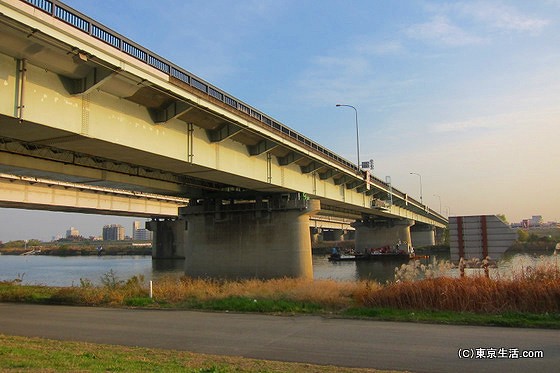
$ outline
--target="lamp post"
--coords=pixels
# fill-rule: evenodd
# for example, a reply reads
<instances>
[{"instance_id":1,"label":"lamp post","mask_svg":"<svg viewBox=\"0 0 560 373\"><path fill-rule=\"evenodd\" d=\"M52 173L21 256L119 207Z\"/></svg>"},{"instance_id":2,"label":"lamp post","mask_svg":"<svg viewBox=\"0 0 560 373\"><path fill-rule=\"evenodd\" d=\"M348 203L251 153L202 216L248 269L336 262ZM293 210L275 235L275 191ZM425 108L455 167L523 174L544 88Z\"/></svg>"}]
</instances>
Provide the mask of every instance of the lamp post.
<instances>
[{"instance_id":1,"label":"lamp post","mask_svg":"<svg viewBox=\"0 0 560 373\"><path fill-rule=\"evenodd\" d=\"M434 194L435 197L438 197L439 201L439 212L441 216L442 213L441 198L441 196L439 195Z\"/></svg>"},{"instance_id":2,"label":"lamp post","mask_svg":"<svg viewBox=\"0 0 560 373\"><path fill-rule=\"evenodd\" d=\"M360 160L359 153L360 155L359 144L359 135L358 118L358 114L357 110L354 106L350 105L342 104L336 104L336 107L349 107L353 109L354 109L355 113L356 136L357 157L358 169L358 174L360 174Z\"/></svg>"},{"instance_id":3,"label":"lamp post","mask_svg":"<svg viewBox=\"0 0 560 373\"><path fill-rule=\"evenodd\" d=\"M410 174L417 175L419 177L420 187L420 201L423 206L423 200L422 183L422 176L418 173L410 172Z\"/></svg>"}]
</instances>

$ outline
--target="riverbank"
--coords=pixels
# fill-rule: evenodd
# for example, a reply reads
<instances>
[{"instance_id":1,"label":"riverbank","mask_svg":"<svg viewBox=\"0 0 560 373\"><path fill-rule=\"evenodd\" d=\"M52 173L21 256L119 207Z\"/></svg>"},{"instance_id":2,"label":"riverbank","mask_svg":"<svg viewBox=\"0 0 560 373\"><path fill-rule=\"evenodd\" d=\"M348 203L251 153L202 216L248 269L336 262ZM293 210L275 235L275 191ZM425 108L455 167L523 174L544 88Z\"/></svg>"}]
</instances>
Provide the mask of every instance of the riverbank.
<instances>
[{"instance_id":1,"label":"riverbank","mask_svg":"<svg viewBox=\"0 0 560 373\"><path fill-rule=\"evenodd\" d=\"M152 256L152 250L151 243L141 242L137 243L131 242L116 242L110 241L106 242L89 243L46 243L25 247L17 247L6 245L0 248L0 255L39 255L62 256L87 256L110 255L147 255Z\"/></svg>"},{"instance_id":2,"label":"riverbank","mask_svg":"<svg viewBox=\"0 0 560 373\"><path fill-rule=\"evenodd\" d=\"M141 276L135 276L126 280L120 280L112 270L102 276L100 285L95 285L87 279L80 279L79 286L57 287L22 285L19 279L0 282L0 301L93 306L128 307L248 312L280 314L314 314L335 317L365 318L379 320L529 327L560 328L560 271L555 257L550 257L537 267L523 268L509 277L487 278L482 275L473 275L460 278L449 277L448 273L453 267L451 263L442 261L436 265L421 265L416 262L401 266L396 273L396 280L383 284L372 281L347 281L288 279L227 281L196 279L184 277L165 277L152 282L151 293L149 283Z\"/></svg>"},{"instance_id":3,"label":"riverbank","mask_svg":"<svg viewBox=\"0 0 560 373\"><path fill-rule=\"evenodd\" d=\"M0 255L40 255L63 256L88 256L99 255L99 247L103 248L101 255L152 255L152 243L149 241L91 241L88 240L84 241L79 241L38 243L33 245L24 245L22 240L14 244L7 243L0 246ZM312 244L312 254L330 254L333 247L347 248L349 249L354 247L354 241L323 241Z\"/></svg>"}]
</instances>

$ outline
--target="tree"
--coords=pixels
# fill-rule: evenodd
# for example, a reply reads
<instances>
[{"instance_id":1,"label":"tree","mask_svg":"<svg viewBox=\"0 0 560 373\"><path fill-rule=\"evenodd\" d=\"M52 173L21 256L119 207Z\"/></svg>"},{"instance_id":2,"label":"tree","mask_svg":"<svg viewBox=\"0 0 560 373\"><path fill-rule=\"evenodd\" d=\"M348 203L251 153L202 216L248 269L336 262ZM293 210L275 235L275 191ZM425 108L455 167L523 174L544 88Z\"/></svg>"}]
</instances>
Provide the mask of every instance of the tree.
<instances>
[{"instance_id":1,"label":"tree","mask_svg":"<svg viewBox=\"0 0 560 373\"><path fill-rule=\"evenodd\" d=\"M529 237L529 233L527 231L520 229L518 229L517 232L518 238L517 238L519 242L525 242L527 241Z\"/></svg>"},{"instance_id":2,"label":"tree","mask_svg":"<svg viewBox=\"0 0 560 373\"><path fill-rule=\"evenodd\" d=\"M509 224L509 223L505 215L506 214L497 214L496 216L506 224L510 225Z\"/></svg>"}]
</instances>

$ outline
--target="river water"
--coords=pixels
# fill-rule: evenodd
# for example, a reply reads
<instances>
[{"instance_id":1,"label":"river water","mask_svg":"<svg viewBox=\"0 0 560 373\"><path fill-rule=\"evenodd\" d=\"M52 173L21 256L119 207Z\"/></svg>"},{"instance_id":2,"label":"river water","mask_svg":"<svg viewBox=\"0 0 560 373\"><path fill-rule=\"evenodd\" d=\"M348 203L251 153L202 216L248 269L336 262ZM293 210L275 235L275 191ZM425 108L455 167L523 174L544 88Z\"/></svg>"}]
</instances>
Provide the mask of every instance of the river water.
<instances>
[{"instance_id":1,"label":"river water","mask_svg":"<svg viewBox=\"0 0 560 373\"><path fill-rule=\"evenodd\" d=\"M154 260L149 256L78 256L68 257L46 256L22 256L0 255L0 281L22 280L22 284L54 286L79 286L81 279L88 280L95 284L100 284L103 277L110 273L120 280L126 280L134 276L142 275L146 281L152 280L156 281L163 276L183 276L183 260ZM313 270L315 279L331 279L339 281L353 281L361 279L372 279L383 283L395 279L395 267L399 267L403 262L384 261L338 262L328 262L328 255L313 255ZM525 254L518 254L506 257L498 263L498 267L490 270L495 274L507 272L516 269L534 267L544 260L550 262L555 259L558 266L557 258L549 255L544 257ZM438 259L446 259L445 255L440 258L433 256L428 259L421 260L423 264L435 263ZM457 275L457 269L451 269L448 274ZM468 271L478 271L474 269Z\"/></svg>"}]
</instances>

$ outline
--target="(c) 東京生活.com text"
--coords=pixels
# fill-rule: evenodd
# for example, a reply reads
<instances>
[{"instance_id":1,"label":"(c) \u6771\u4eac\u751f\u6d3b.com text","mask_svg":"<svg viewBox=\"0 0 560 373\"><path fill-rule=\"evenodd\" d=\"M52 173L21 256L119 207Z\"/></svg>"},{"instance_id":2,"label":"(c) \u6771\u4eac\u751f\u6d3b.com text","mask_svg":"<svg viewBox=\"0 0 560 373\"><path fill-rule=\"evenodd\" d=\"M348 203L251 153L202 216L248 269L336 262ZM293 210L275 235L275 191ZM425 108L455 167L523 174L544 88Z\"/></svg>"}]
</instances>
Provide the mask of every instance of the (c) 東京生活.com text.
<instances>
[{"instance_id":1,"label":"(c) \u6771\u4eac\u751f\u6d3b.com text","mask_svg":"<svg viewBox=\"0 0 560 373\"><path fill-rule=\"evenodd\" d=\"M460 359L516 359L539 358L544 358L544 350L523 350L518 348L504 347L495 348L483 347L475 347L473 348L459 348L457 354Z\"/></svg>"}]
</instances>

